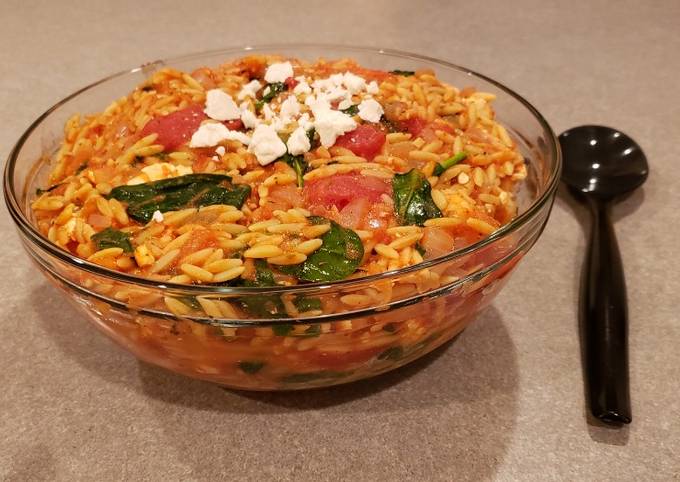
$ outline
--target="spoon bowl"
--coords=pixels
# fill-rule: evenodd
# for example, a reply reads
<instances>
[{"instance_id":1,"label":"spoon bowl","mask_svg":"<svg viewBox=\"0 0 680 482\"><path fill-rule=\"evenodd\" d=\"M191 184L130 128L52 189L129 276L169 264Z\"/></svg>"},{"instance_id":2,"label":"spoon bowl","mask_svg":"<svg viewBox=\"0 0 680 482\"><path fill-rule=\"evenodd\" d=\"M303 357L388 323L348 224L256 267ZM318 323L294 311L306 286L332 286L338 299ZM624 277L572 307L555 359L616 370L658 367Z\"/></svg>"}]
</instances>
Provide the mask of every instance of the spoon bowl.
<instances>
[{"instance_id":1,"label":"spoon bowl","mask_svg":"<svg viewBox=\"0 0 680 482\"><path fill-rule=\"evenodd\" d=\"M606 200L625 194L641 186L647 178L648 168L646 156L638 144L630 137L618 130L604 126L586 125L571 129L561 134L559 139L564 159L568 159L563 168L562 179L569 187L579 192Z\"/></svg>"}]
</instances>

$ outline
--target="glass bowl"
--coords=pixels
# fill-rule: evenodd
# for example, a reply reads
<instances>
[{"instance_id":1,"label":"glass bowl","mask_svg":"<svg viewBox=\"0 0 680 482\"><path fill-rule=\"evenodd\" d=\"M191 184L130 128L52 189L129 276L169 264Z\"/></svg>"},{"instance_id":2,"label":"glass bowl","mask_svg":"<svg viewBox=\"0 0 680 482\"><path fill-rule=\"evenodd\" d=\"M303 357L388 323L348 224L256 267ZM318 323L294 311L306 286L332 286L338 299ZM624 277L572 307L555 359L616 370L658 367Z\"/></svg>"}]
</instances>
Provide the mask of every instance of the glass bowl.
<instances>
[{"instance_id":1,"label":"glass bowl","mask_svg":"<svg viewBox=\"0 0 680 482\"><path fill-rule=\"evenodd\" d=\"M11 153L4 174L4 196L24 247L37 268L102 331L142 360L189 376L240 389L257 390L303 389L343 383L377 375L415 360L458 334L496 296L517 264L538 239L550 213L561 168L560 152L553 132L543 117L524 99L496 81L447 62L418 55L382 49L321 45L268 45L207 52L149 64L105 78L70 95L43 114L24 132ZM29 204L31 195L49 173L48 158L57 151L65 122L72 114L97 112L138 85L155 70L167 66L189 71L205 65L214 66L233 58L254 53L272 53L305 59L350 57L369 68L387 70L432 68L442 80L459 87L471 86L496 95L495 112L525 156L528 175L518 190L519 216L480 242L432 260L395 271L344 281L271 288L208 286L190 286L152 281L109 270L76 257L49 242L35 229ZM317 299L323 309L304 312L315 316L301 317L294 306L301 297ZM245 305L270 308L266 318L248 317L233 307Z\"/></svg>"}]
</instances>

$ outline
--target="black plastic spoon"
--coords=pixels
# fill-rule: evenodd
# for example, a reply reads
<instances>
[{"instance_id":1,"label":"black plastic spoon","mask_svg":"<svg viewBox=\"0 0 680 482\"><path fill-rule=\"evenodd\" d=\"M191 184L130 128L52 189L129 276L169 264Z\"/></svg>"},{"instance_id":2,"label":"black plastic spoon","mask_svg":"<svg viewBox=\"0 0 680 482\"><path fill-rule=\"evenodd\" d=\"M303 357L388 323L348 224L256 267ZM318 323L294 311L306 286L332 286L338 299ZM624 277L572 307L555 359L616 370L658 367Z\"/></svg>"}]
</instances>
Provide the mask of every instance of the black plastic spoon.
<instances>
[{"instance_id":1,"label":"black plastic spoon","mask_svg":"<svg viewBox=\"0 0 680 482\"><path fill-rule=\"evenodd\" d=\"M648 176L648 166L646 157L638 144L624 133L608 127L589 125L576 127L561 134L559 138L564 160L562 179L579 200L588 205L592 221L590 240L580 291L580 318L585 365L586 391L592 415L604 423L617 425L631 422L628 356L628 319L625 280L621 258L610 216L610 207L617 199L641 186Z\"/></svg>"}]
</instances>

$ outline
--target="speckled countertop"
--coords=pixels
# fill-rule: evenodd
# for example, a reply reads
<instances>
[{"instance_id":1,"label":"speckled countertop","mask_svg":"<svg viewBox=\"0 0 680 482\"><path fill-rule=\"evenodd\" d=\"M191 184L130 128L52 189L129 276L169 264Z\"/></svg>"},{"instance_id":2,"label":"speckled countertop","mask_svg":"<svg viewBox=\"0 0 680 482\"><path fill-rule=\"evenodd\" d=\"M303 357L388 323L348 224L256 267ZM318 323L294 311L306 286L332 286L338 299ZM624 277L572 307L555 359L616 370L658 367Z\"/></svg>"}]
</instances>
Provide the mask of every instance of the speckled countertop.
<instances>
[{"instance_id":1,"label":"speckled countertop","mask_svg":"<svg viewBox=\"0 0 680 482\"><path fill-rule=\"evenodd\" d=\"M427 54L461 64L500 80L531 100L558 132L583 122L615 125L636 138L648 155L652 172L644 189L616 209L617 229L628 277L631 325L631 354L634 424L618 431L586 424L575 315L584 232L578 220L584 212L560 197L545 233L492 306L452 344L412 366L370 381L326 390L289 394L239 393L187 379L141 363L96 332L29 264L5 208L0 208L0 262L5 271L0 279L2 335L0 342L0 479L5 480L520 480L680 480L680 328L676 307L680 258L672 240L680 231L677 191L680 129L680 3L672 1L604 1L572 2L534 1L425 2L415 10L415 1L348 1L327 5L291 1L77 2L1 1L0 62L4 67L0 80L0 155L4 160L21 133L45 109L74 90L112 72L158 58L246 43L314 41L385 46Z\"/></svg>"}]
</instances>

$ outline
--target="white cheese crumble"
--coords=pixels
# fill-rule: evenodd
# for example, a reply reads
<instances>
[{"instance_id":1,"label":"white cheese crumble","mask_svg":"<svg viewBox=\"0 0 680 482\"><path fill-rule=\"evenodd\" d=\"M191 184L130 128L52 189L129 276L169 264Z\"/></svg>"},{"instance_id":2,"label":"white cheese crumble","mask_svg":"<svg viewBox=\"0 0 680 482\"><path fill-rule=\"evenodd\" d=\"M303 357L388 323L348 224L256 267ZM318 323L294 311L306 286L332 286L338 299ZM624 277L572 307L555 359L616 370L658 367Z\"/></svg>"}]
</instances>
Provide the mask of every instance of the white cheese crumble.
<instances>
[{"instance_id":1,"label":"white cheese crumble","mask_svg":"<svg viewBox=\"0 0 680 482\"><path fill-rule=\"evenodd\" d=\"M240 118L240 112L238 107L230 95L220 89L212 89L207 92L206 99L206 107L204 111L210 118L221 121L232 120Z\"/></svg>"},{"instance_id":2,"label":"white cheese crumble","mask_svg":"<svg viewBox=\"0 0 680 482\"><path fill-rule=\"evenodd\" d=\"M141 173L128 181L126 185L134 185L185 175L194 173L190 166L175 165L165 162L158 163L152 164L141 169Z\"/></svg>"},{"instance_id":3,"label":"white cheese crumble","mask_svg":"<svg viewBox=\"0 0 680 482\"><path fill-rule=\"evenodd\" d=\"M224 146L218 146L215 151L217 155L222 156L226 153L226 150Z\"/></svg>"},{"instance_id":4,"label":"white cheese crumble","mask_svg":"<svg viewBox=\"0 0 680 482\"><path fill-rule=\"evenodd\" d=\"M355 129L358 124L348 115L338 111L327 109L329 110L320 110L314 113L315 117L314 126L319 135L321 144L325 147L331 147L335 142L338 136Z\"/></svg>"},{"instance_id":5,"label":"white cheese crumble","mask_svg":"<svg viewBox=\"0 0 680 482\"><path fill-rule=\"evenodd\" d=\"M301 127L306 131L312 128L313 126L312 122L311 122L309 114L305 112L298 118L297 122L300 127Z\"/></svg>"},{"instance_id":6,"label":"white cheese crumble","mask_svg":"<svg viewBox=\"0 0 680 482\"><path fill-rule=\"evenodd\" d=\"M303 127L297 127L290 136L287 143L288 152L292 155L301 155L310 150L311 146L309 139L305 130Z\"/></svg>"},{"instance_id":7,"label":"white cheese crumble","mask_svg":"<svg viewBox=\"0 0 680 482\"><path fill-rule=\"evenodd\" d=\"M227 127L220 123L215 123L210 122L206 123L203 123L199 128L192 136L189 146L193 148L200 147L213 147L225 140L235 140L239 141L245 145L249 145L250 139L246 134L236 131L230 131Z\"/></svg>"},{"instance_id":8,"label":"white cheese crumble","mask_svg":"<svg viewBox=\"0 0 680 482\"><path fill-rule=\"evenodd\" d=\"M241 113L241 120L243 124L246 129L253 129L260 124L260 120L252 111L248 109L248 104L244 102L240 105Z\"/></svg>"},{"instance_id":9,"label":"white cheese crumble","mask_svg":"<svg viewBox=\"0 0 680 482\"><path fill-rule=\"evenodd\" d=\"M345 72L343 75L343 84L352 94L356 94L366 89L366 83L365 79L350 72Z\"/></svg>"},{"instance_id":10,"label":"white cheese crumble","mask_svg":"<svg viewBox=\"0 0 680 482\"><path fill-rule=\"evenodd\" d=\"M341 110L347 109L353 105L351 98L349 99L345 99L341 101L338 105L338 109Z\"/></svg>"},{"instance_id":11,"label":"white cheese crumble","mask_svg":"<svg viewBox=\"0 0 680 482\"><path fill-rule=\"evenodd\" d=\"M379 122L384 112L382 107L380 103L373 99L365 99L359 104L358 109L358 114L360 118L366 121L375 123Z\"/></svg>"},{"instance_id":12,"label":"white cheese crumble","mask_svg":"<svg viewBox=\"0 0 680 482\"><path fill-rule=\"evenodd\" d=\"M379 87L376 81L373 81L369 82L366 88L367 93L373 95L379 93Z\"/></svg>"},{"instance_id":13,"label":"white cheese crumble","mask_svg":"<svg viewBox=\"0 0 680 482\"><path fill-rule=\"evenodd\" d=\"M243 100L248 97L255 98L257 93L263 85L257 80L252 80L252 81L244 85L239 93L238 92L237 99L239 100Z\"/></svg>"},{"instance_id":14,"label":"white cheese crumble","mask_svg":"<svg viewBox=\"0 0 680 482\"><path fill-rule=\"evenodd\" d=\"M286 145L279 137L274 127L264 124L259 124L253 133L248 150L254 154L261 166L269 164L286 153L287 149Z\"/></svg>"},{"instance_id":15,"label":"white cheese crumble","mask_svg":"<svg viewBox=\"0 0 680 482\"><path fill-rule=\"evenodd\" d=\"M300 111L300 105L298 101L295 96L288 96L281 104L279 113L281 118L284 122L290 122L294 116L299 115Z\"/></svg>"},{"instance_id":16,"label":"white cheese crumble","mask_svg":"<svg viewBox=\"0 0 680 482\"><path fill-rule=\"evenodd\" d=\"M282 63L274 63L268 67L265 73L264 80L268 83L283 82L287 79L293 76L293 68L291 62L284 62Z\"/></svg>"},{"instance_id":17,"label":"white cheese crumble","mask_svg":"<svg viewBox=\"0 0 680 482\"><path fill-rule=\"evenodd\" d=\"M162 223L164 221L164 217L162 213L158 210L157 210L153 212L152 218L153 220L158 223Z\"/></svg>"},{"instance_id":18,"label":"white cheese crumble","mask_svg":"<svg viewBox=\"0 0 680 482\"><path fill-rule=\"evenodd\" d=\"M298 84L294 87L293 92L295 95L306 94L310 94L312 91L310 85L309 85L304 77L296 77L295 80L297 80Z\"/></svg>"}]
</instances>

